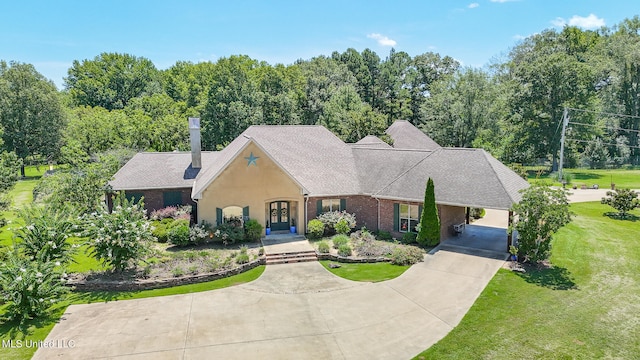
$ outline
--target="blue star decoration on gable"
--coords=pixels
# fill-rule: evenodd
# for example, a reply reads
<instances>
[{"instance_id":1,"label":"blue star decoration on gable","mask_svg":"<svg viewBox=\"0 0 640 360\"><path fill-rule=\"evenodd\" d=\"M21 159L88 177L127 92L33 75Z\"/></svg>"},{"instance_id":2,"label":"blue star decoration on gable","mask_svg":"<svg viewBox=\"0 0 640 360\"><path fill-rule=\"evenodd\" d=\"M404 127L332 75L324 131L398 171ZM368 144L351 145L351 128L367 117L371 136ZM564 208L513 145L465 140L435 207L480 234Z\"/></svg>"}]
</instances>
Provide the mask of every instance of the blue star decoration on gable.
<instances>
[{"instance_id":1,"label":"blue star decoration on gable","mask_svg":"<svg viewBox=\"0 0 640 360\"><path fill-rule=\"evenodd\" d=\"M248 161L247 166L253 165L257 166L256 160L260 158L256 156L251 152L249 157L243 157Z\"/></svg>"}]
</instances>

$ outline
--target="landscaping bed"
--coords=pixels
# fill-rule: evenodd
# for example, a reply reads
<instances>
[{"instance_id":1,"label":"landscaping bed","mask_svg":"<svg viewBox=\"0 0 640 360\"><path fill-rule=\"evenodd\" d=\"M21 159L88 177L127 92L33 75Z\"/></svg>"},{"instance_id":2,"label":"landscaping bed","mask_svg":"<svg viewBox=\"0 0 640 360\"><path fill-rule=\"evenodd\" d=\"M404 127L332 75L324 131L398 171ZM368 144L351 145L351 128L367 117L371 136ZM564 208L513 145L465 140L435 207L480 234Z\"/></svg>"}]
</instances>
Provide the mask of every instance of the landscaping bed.
<instances>
[{"instance_id":1,"label":"landscaping bed","mask_svg":"<svg viewBox=\"0 0 640 360\"><path fill-rule=\"evenodd\" d=\"M338 262L351 263L362 263L389 262L395 265L411 265L422 261L425 254L424 250L418 246L399 243L393 240L379 240L375 238L374 234L364 230L359 230L348 236L340 234L331 237L327 237L311 242L315 249L320 260L330 260Z\"/></svg>"},{"instance_id":2,"label":"landscaping bed","mask_svg":"<svg viewBox=\"0 0 640 360\"><path fill-rule=\"evenodd\" d=\"M105 270L94 270L87 272L70 274L69 284L82 291L97 290L135 290L159 288L214 280L236 274L250 269L264 263L263 251L259 243L247 243L240 245L230 245L226 246L216 243L184 248L170 245L166 243L154 243L150 252L144 260L140 260L136 266L120 272Z\"/></svg>"}]
</instances>

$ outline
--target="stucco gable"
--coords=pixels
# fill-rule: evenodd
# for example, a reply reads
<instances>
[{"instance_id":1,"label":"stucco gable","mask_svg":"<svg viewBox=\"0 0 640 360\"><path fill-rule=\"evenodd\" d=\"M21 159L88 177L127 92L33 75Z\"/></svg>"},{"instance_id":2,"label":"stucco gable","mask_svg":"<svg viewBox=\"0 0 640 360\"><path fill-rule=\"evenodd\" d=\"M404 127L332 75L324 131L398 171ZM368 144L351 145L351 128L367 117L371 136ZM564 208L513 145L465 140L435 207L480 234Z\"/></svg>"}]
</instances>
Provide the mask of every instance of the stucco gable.
<instances>
[{"instance_id":1,"label":"stucco gable","mask_svg":"<svg viewBox=\"0 0 640 360\"><path fill-rule=\"evenodd\" d=\"M196 200L202 198L203 192L223 174L231 165L240 161L247 161L247 167L258 167L259 160L271 162L297 186L302 194L307 192L304 186L265 149L257 140L245 135L241 135L220 152L219 161L205 172L194 184L191 197ZM259 153L257 160L243 159L252 155L254 148L256 153Z\"/></svg>"}]
</instances>

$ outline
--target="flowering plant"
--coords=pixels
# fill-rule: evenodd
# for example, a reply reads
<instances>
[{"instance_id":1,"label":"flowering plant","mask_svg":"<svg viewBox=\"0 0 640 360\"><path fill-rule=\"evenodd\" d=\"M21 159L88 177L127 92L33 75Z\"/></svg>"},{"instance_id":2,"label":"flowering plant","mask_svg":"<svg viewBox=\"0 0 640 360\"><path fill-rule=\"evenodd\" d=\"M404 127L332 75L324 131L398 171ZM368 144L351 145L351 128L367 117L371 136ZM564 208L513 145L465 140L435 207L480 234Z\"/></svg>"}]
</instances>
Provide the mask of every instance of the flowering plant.
<instances>
[{"instance_id":1,"label":"flowering plant","mask_svg":"<svg viewBox=\"0 0 640 360\"><path fill-rule=\"evenodd\" d=\"M145 211L141 202L136 204L126 199L123 194L118 194L114 199L113 208L110 213L105 207L99 211L90 214L84 218L84 235L91 238L92 254L106 265L117 271L121 271L127 268L133 260L144 254L147 250L149 241L154 240L151 232L150 223L146 218Z\"/></svg>"},{"instance_id":2,"label":"flowering plant","mask_svg":"<svg viewBox=\"0 0 640 360\"><path fill-rule=\"evenodd\" d=\"M0 265L0 293L4 301L8 303L6 310L9 319L21 321L41 316L69 290L65 285L66 277L60 261L50 262L30 261L14 251L10 253L7 261Z\"/></svg>"}]
</instances>

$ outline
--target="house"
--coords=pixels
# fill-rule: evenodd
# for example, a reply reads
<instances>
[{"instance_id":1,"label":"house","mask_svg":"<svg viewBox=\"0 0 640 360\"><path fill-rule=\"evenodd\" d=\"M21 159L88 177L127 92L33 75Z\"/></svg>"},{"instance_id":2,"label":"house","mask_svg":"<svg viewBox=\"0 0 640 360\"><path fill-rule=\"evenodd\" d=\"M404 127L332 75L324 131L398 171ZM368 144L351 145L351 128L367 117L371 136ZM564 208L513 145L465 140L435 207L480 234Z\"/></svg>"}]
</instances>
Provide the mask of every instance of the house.
<instances>
[{"instance_id":1,"label":"house","mask_svg":"<svg viewBox=\"0 0 640 360\"><path fill-rule=\"evenodd\" d=\"M385 230L397 237L413 229L419 221L426 183L429 176L434 180L436 200L441 222L441 233L444 237L457 225L468 221L468 208L475 207L506 210L521 199L520 190L528 187L528 183L483 149L453 148L441 147L408 121L396 121L385 131L393 141L393 146L374 136L368 136L353 144L345 143L324 127L315 125L252 125L220 152L200 152L199 119L190 119L192 152L152 153L139 153L117 172L110 184L114 190L122 190L131 198L144 197L148 210L179 204L194 205L197 221L219 224L235 217L253 218L272 231L289 229L291 225L297 225L296 232L303 233L309 220L326 211L343 210L356 215L357 225L372 230Z\"/></svg>"}]
</instances>

